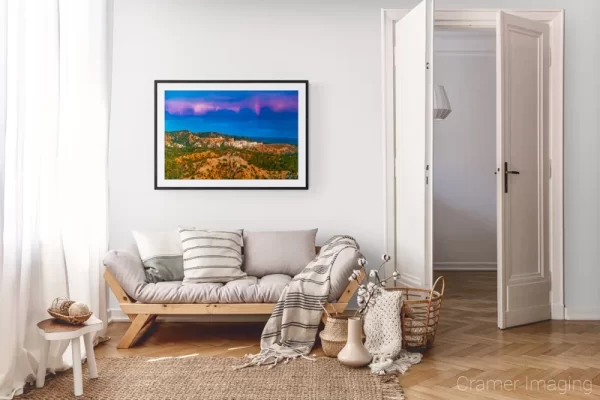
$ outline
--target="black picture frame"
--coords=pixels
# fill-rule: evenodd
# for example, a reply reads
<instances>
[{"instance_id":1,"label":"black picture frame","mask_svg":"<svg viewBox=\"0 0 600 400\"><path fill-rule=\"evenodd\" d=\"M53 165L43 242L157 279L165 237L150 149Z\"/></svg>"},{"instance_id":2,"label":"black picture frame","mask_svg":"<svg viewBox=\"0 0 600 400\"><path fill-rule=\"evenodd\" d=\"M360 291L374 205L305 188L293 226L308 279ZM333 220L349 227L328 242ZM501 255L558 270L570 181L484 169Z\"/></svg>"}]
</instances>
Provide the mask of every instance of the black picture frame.
<instances>
[{"instance_id":1,"label":"black picture frame","mask_svg":"<svg viewBox=\"0 0 600 400\"><path fill-rule=\"evenodd\" d=\"M154 189L157 190L308 190L309 186L309 80L154 80ZM304 132L298 132L298 139L300 142L300 135L304 134L304 160L298 159L298 166L302 161L304 164L304 178L300 186L187 186L168 186L159 184L159 177L158 173L159 163L158 157L159 145L159 115L158 104L159 85L164 85L172 84L222 84L226 85L231 84L253 84L260 85L279 84L302 85L304 92L304 119ZM190 179L189 182L200 182L203 180L194 180ZM242 182L245 180L230 180L233 182ZM298 107L299 111L301 106L299 101ZM252 180L253 183L261 180ZM160 112L164 115L164 109ZM281 182L287 182L282 179ZM162 134L164 138L164 132Z\"/></svg>"}]
</instances>

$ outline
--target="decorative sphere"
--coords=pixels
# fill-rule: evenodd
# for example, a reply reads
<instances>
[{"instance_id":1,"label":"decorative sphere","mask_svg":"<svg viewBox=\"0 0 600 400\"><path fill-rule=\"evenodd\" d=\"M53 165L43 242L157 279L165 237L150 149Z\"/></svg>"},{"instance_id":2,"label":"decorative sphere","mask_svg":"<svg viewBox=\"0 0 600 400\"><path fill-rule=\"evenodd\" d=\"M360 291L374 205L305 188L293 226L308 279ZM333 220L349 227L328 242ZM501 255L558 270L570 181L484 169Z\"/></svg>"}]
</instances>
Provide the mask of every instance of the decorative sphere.
<instances>
[{"instance_id":1,"label":"decorative sphere","mask_svg":"<svg viewBox=\"0 0 600 400\"><path fill-rule=\"evenodd\" d=\"M53 302L51 308L61 310L67 311L68 310L68 306L69 300L65 298L55 298Z\"/></svg>"},{"instance_id":2,"label":"decorative sphere","mask_svg":"<svg viewBox=\"0 0 600 400\"><path fill-rule=\"evenodd\" d=\"M89 308L86 304L79 302L74 302L69 308L69 315L72 316L80 316L85 315L89 313Z\"/></svg>"}]
</instances>

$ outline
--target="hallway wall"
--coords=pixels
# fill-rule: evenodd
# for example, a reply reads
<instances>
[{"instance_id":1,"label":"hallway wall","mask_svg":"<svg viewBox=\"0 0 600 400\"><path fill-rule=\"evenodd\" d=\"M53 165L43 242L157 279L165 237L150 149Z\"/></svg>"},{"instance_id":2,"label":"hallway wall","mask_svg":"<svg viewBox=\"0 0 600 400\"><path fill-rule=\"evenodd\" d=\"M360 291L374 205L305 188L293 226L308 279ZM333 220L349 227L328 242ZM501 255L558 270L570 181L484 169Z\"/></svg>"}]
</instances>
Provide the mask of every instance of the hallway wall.
<instances>
[{"instance_id":1,"label":"hallway wall","mask_svg":"<svg viewBox=\"0 0 600 400\"><path fill-rule=\"evenodd\" d=\"M436 31L434 66L434 82L445 86L453 110L446 120L434 122L434 155L433 216L434 230L433 245L435 269L496 269L496 212L495 163L496 117L495 32L491 30L482 32L469 30L457 31Z\"/></svg>"}]
</instances>

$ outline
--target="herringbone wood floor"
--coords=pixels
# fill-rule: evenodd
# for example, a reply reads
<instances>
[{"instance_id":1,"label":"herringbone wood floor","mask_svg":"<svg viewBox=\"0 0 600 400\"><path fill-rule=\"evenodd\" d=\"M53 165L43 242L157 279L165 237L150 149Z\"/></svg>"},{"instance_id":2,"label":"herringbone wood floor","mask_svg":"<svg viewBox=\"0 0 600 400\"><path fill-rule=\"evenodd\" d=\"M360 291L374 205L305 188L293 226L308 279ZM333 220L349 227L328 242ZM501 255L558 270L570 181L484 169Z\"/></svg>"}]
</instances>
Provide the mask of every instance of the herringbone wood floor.
<instances>
[{"instance_id":1,"label":"herringbone wood floor","mask_svg":"<svg viewBox=\"0 0 600 400\"><path fill-rule=\"evenodd\" d=\"M427 353L422 363L411 368L400 380L409 399L539 399L600 398L600 322L549 321L501 331L496 328L496 273L482 272L446 272L446 297L443 305L442 316L434 348ZM204 356L237 356L257 352L262 323L227 324L214 324L158 322L136 347L126 350L117 350L116 345L127 327L127 323L112 323L107 331L112 340L96 348L96 355L113 357L146 356L158 357L197 354ZM322 350L317 347L315 353L322 356Z\"/></svg>"}]
</instances>

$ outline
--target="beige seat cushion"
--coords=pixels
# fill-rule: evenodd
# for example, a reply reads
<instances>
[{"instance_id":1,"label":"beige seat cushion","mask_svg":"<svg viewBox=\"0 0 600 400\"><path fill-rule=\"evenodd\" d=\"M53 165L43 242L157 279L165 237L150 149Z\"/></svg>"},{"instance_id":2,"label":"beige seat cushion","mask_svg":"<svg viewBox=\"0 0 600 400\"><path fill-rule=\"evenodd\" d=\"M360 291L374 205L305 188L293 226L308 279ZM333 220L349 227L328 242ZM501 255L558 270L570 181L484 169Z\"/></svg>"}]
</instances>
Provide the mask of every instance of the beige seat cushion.
<instances>
[{"instance_id":1,"label":"beige seat cushion","mask_svg":"<svg viewBox=\"0 0 600 400\"><path fill-rule=\"evenodd\" d=\"M291 280L291 276L280 274L272 274L259 278L251 276L225 283L201 283L190 285L182 285L182 281L170 282L150 283L146 281L145 271L136 247L125 250L112 250L107 253L104 259L104 264L113 274L128 295L139 302L148 303L247 303L254 302L259 303L266 302L273 303L277 301L284 288ZM331 272L331 287L329 300L334 301L340 297L349 283L348 278L354 269L358 268L358 259L363 256L359 251L349 248L342 251L338 256Z\"/></svg>"},{"instance_id":2,"label":"beige seat cushion","mask_svg":"<svg viewBox=\"0 0 600 400\"><path fill-rule=\"evenodd\" d=\"M225 283L198 283L190 285L183 285L181 281L149 283L138 292L137 300L143 303L192 304L213 303L229 304L234 303L273 303L278 300L283 290L291 279L290 275L274 274L262 278L252 277L247 277Z\"/></svg>"}]
</instances>

